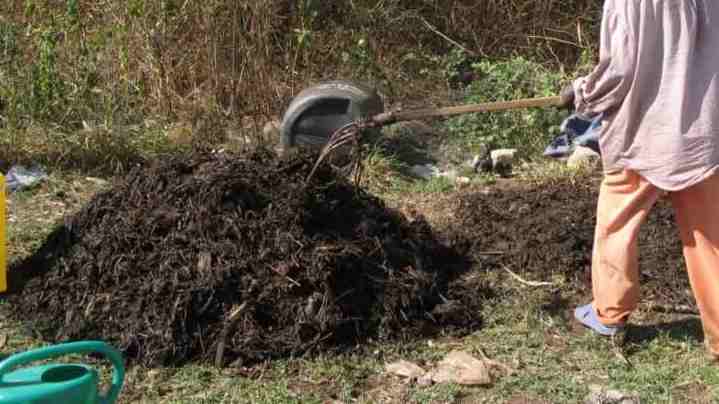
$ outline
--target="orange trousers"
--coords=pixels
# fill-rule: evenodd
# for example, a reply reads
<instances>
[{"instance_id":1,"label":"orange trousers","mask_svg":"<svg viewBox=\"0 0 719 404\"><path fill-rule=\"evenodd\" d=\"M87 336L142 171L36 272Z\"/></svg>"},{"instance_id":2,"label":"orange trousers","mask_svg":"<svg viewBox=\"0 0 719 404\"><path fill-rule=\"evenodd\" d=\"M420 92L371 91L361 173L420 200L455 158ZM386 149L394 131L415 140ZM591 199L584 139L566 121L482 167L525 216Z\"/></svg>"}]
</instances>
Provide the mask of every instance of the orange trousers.
<instances>
[{"instance_id":1,"label":"orange trousers","mask_svg":"<svg viewBox=\"0 0 719 404\"><path fill-rule=\"evenodd\" d=\"M593 305L600 321L606 325L615 325L624 322L639 303L638 232L655 202L666 193L654 186L635 172L625 170L606 174L600 189L597 211L597 219L592 260ZM690 281L700 314L707 347L715 357L719 356L719 211L719 175L713 175L695 186L667 194L672 202L683 247L683 252Z\"/></svg>"}]
</instances>

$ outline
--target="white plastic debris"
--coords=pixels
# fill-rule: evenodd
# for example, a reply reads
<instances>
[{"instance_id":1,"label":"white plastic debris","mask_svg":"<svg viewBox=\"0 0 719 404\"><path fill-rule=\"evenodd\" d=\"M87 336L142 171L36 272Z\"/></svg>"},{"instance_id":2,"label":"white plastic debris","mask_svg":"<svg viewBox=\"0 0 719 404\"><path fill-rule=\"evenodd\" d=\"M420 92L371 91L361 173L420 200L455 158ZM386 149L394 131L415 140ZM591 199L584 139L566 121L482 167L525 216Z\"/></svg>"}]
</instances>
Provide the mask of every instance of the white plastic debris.
<instances>
[{"instance_id":1,"label":"white plastic debris","mask_svg":"<svg viewBox=\"0 0 719 404\"><path fill-rule=\"evenodd\" d=\"M29 169L21 165L17 165L12 167L5 176L7 189L13 192L29 188L46 179L47 179L47 175L43 169L38 166L34 166Z\"/></svg>"}]
</instances>

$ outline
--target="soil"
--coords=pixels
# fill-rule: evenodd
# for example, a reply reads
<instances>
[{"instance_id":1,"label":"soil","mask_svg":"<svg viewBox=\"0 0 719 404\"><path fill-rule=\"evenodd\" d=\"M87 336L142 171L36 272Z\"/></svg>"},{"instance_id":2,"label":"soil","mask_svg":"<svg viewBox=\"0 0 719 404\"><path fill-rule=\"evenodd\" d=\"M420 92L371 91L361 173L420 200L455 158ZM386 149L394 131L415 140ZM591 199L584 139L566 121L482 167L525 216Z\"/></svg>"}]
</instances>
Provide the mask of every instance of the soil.
<instances>
[{"instance_id":1,"label":"soil","mask_svg":"<svg viewBox=\"0 0 719 404\"><path fill-rule=\"evenodd\" d=\"M468 269L463 242L453 239L440 240L421 216L410 220L323 166L309 184L304 185L316 156L301 154L282 161L267 152L259 151L251 155L205 154L168 158L134 170L59 226L33 255L10 266L11 285L18 287L8 298L13 317L26 322L41 338L53 342L83 339L102 339L122 350L128 359L148 366L175 365L190 361L243 364L274 358L350 348L368 338L400 340L451 332L465 332L480 327L481 282L465 282L461 274Z\"/></svg>"},{"instance_id":2,"label":"soil","mask_svg":"<svg viewBox=\"0 0 719 404\"><path fill-rule=\"evenodd\" d=\"M460 195L456 204L453 227L459 236L469 240L471 257L475 263L475 272L502 272L507 268L528 280L551 282L560 280L576 293L576 298L585 300L591 298L591 256L599 183L598 175L587 174L578 177L564 178L533 185L507 186L487 192L476 192ZM646 223L641 227L639 239L640 264L640 280L643 300L670 309L674 307L695 307L683 261L681 242L674 221L673 209L667 200L660 200L650 213Z\"/></svg>"},{"instance_id":3,"label":"soil","mask_svg":"<svg viewBox=\"0 0 719 404\"><path fill-rule=\"evenodd\" d=\"M246 364L268 359L353 348L367 340L408 340L441 334L462 336L481 328L480 310L485 299L512 290L494 282L490 289L486 274L512 271L528 280L560 281L579 303L591 297L590 261L599 177L592 175L497 187L485 192L458 192L441 235L419 214L408 218L323 166L306 187L304 183L315 156L300 154L283 161L262 150L251 155L205 154L172 158L137 168L58 227L35 254L10 266L11 285L22 285L8 300L14 317L27 322L43 338L53 342L82 339L102 339L120 348L127 357L146 366L174 365L189 361L215 361ZM644 300L668 307L683 306L694 307L670 204L663 200L652 210L639 239L641 279ZM564 292L546 306L568 306Z\"/></svg>"}]
</instances>

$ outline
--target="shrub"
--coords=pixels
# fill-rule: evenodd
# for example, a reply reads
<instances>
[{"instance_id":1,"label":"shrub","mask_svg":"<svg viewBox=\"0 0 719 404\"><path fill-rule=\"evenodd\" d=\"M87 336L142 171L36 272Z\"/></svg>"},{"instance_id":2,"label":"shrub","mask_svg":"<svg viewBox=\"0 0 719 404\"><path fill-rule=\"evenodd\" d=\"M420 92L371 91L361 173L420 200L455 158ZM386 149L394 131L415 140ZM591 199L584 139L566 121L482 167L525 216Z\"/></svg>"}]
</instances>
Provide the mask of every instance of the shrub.
<instances>
[{"instance_id":1,"label":"shrub","mask_svg":"<svg viewBox=\"0 0 719 404\"><path fill-rule=\"evenodd\" d=\"M480 153L487 148L517 148L521 156L526 158L536 156L556 134L558 125L567 116L567 112L551 107L488 113L476 113L458 116L447 121L447 127L454 141L476 153ZM477 78L467 89L465 103L478 103L498 101L507 101L525 98L544 97L556 95L568 79L565 75L535 62L520 57L516 57L508 60L496 62L484 61L472 65Z\"/></svg>"},{"instance_id":2,"label":"shrub","mask_svg":"<svg viewBox=\"0 0 719 404\"><path fill-rule=\"evenodd\" d=\"M234 127L250 120L262 124L281 115L294 95L311 84L330 79L356 79L377 86L389 105L397 101L433 101L443 97L446 61L457 48L481 58L510 57L517 54L558 67L566 65L573 69L581 52L590 49L595 41L599 4L594 0L489 2L384 0L324 1L255 0L237 1L132 0L60 1L27 0L23 1L0 1L0 128L16 137L32 134L27 128L49 128L52 132L71 133L86 126L107 128L146 125L147 121L178 122L196 127L196 117L212 117L216 126ZM11 139L0 139L6 145Z\"/></svg>"}]
</instances>

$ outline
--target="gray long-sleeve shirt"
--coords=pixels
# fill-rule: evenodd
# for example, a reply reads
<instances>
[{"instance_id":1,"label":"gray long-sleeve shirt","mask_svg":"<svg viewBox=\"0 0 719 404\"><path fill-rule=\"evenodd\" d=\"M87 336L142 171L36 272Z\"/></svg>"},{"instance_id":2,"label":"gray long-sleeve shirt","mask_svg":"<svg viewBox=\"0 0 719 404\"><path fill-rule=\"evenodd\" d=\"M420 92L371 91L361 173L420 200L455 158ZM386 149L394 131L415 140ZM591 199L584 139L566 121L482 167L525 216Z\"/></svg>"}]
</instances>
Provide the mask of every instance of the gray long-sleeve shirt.
<instances>
[{"instance_id":1,"label":"gray long-sleeve shirt","mask_svg":"<svg viewBox=\"0 0 719 404\"><path fill-rule=\"evenodd\" d=\"M604 113L600 138L604 170L628 169L636 171L653 184L666 191L677 191L698 183L719 169L719 0L605 0L601 32L600 61L591 74L574 81L576 110L589 117Z\"/></svg>"}]
</instances>

